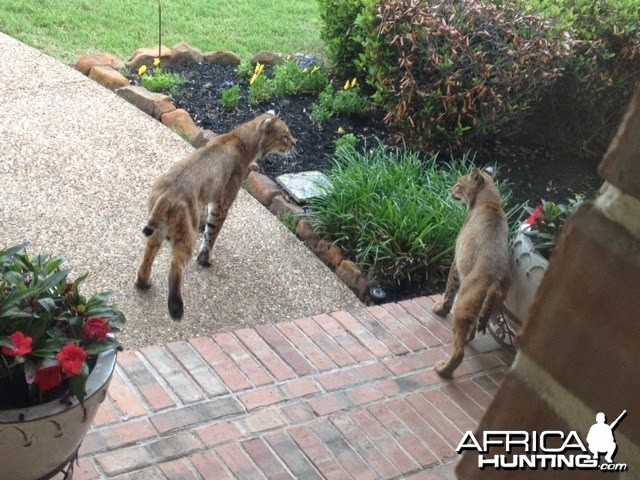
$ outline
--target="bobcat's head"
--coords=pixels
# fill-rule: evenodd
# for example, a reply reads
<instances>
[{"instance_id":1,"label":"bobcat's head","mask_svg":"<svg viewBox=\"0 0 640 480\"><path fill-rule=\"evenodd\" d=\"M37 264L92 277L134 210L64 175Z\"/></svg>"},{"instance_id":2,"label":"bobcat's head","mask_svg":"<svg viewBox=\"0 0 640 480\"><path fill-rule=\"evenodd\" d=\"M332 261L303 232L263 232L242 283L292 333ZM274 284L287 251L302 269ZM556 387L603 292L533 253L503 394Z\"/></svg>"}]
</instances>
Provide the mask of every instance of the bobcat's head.
<instances>
[{"instance_id":1,"label":"bobcat's head","mask_svg":"<svg viewBox=\"0 0 640 480\"><path fill-rule=\"evenodd\" d=\"M451 190L452 197L458 203L466 205L471 208L476 202L478 195L487 189L498 192L492 179L493 171L493 167L486 167L482 170L475 168L468 174L460 178Z\"/></svg>"},{"instance_id":2,"label":"bobcat's head","mask_svg":"<svg viewBox=\"0 0 640 480\"><path fill-rule=\"evenodd\" d=\"M259 128L261 136L260 143L260 150L265 155L274 154L282 156L292 153L297 141L292 135L286 123L276 116L273 111L269 111L259 123Z\"/></svg>"}]
</instances>

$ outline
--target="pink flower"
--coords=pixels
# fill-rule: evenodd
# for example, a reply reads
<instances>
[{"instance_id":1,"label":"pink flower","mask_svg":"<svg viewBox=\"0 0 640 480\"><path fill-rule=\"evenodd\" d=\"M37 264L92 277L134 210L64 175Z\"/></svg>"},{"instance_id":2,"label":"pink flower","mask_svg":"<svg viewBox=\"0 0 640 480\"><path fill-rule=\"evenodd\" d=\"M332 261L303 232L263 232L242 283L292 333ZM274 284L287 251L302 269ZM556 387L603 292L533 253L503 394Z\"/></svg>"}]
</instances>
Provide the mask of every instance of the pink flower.
<instances>
[{"instance_id":1,"label":"pink flower","mask_svg":"<svg viewBox=\"0 0 640 480\"><path fill-rule=\"evenodd\" d=\"M538 205L540 206L537 206L533 213L527 218L526 223L531 227L532 227L542 222L544 213L544 209L542 205Z\"/></svg>"},{"instance_id":2,"label":"pink flower","mask_svg":"<svg viewBox=\"0 0 640 480\"><path fill-rule=\"evenodd\" d=\"M18 331L13 333L9 338L13 345L12 347L4 346L2 348L2 352L5 356L10 357L22 357L32 352L32 346L33 338L25 336L22 332Z\"/></svg>"},{"instance_id":3,"label":"pink flower","mask_svg":"<svg viewBox=\"0 0 640 480\"><path fill-rule=\"evenodd\" d=\"M38 370L34 381L39 387L41 391L46 391L51 390L59 386L62 381L60 365L55 365Z\"/></svg>"},{"instance_id":4,"label":"pink flower","mask_svg":"<svg viewBox=\"0 0 640 480\"><path fill-rule=\"evenodd\" d=\"M82 372L82 368L87 356L86 352L80 347L72 343L65 346L56 358L60 363L62 370L68 378L77 375L78 375Z\"/></svg>"},{"instance_id":5,"label":"pink flower","mask_svg":"<svg viewBox=\"0 0 640 480\"><path fill-rule=\"evenodd\" d=\"M85 337L90 340L96 340L99 342L105 342L107 338L107 334L111 331L111 327L105 319L99 318L88 318L83 327L83 333Z\"/></svg>"}]
</instances>

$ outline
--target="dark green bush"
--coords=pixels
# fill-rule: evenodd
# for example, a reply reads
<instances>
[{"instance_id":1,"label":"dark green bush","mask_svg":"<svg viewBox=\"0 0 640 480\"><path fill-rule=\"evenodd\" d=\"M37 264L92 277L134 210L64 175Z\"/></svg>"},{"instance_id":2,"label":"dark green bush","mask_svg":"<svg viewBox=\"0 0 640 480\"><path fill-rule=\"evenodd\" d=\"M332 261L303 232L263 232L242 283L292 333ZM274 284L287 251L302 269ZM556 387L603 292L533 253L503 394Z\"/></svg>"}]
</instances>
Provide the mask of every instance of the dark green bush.
<instances>
[{"instance_id":1,"label":"dark green bush","mask_svg":"<svg viewBox=\"0 0 640 480\"><path fill-rule=\"evenodd\" d=\"M438 146L461 148L512 133L543 94L562 73L562 68L567 62L569 51L560 41L550 40L550 23L524 14L522 8L506 3L500 7L477 0L443 0L439 1L383 0L379 8L380 25L377 31L372 33L366 41L362 64L368 68L367 80L376 90L376 98L387 112L386 121L397 129L398 137L421 149L429 149Z\"/></svg>"},{"instance_id":2,"label":"dark green bush","mask_svg":"<svg viewBox=\"0 0 640 480\"><path fill-rule=\"evenodd\" d=\"M577 41L572 44L572 62L561 82L557 84L534 117L534 130L541 138L536 140L571 153L599 159L606 148L620 121L637 82L640 78L640 1L634 0L519 0L533 14L554 20L554 32L559 38L567 34Z\"/></svg>"},{"instance_id":3,"label":"dark green bush","mask_svg":"<svg viewBox=\"0 0 640 480\"><path fill-rule=\"evenodd\" d=\"M318 0L320 9L320 15L323 22L321 37L324 41L326 46L326 53L331 62L332 69L335 73L344 78L361 77L362 69L360 63L364 50L365 39L370 31L375 30L375 10L381 0Z\"/></svg>"}]
</instances>

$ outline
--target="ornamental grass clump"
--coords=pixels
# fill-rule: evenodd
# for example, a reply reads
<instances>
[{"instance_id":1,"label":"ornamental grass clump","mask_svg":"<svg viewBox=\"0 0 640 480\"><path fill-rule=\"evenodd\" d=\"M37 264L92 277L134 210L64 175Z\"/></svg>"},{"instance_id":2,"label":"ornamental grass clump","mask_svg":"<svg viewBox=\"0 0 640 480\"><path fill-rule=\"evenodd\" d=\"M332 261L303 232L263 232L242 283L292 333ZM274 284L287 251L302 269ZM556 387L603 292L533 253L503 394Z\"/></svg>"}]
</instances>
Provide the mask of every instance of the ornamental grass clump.
<instances>
[{"instance_id":1,"label":"ornamental grass clump","mask_svg":"<svg viewBox=\"0 0 640 480\"><path fill-rule=\"evenodd\" d=\"M100 353L109 350L122 348L114 335L123 326L125 319L122 313L110 304L108 294L103 293L87 298L80 293L80 286L86 276L79 277L73 281L68 279L69 271L61 269L62 259L43 254L31 258L21 245L0 252L0 409L22 408L64 397L76 397L82 405L86 394L85 387L90 371Z\"/></svg>"},{"instance_id":2,"label":"ornamental grass clump","mask_svg":"<svg viewBox=\"0 0 640 480\"><path fill-rule=\"evenodd\" d=\"M359 150L348 144L341 144L336 150L332 168L328 175L334 187L325 196L312 201L311 208L319 233L335 242L345 250L371 278L386 285L410 281L414 278L443 274L451 263L456 238L466 215L466 210L452 201L449 190L461 175L467 174L472 165L467 155L458 161L439 163L436 157L425 159L418 154L403 148L393 148L378 144L375 148Z\"/></svg>"}]
</instances>

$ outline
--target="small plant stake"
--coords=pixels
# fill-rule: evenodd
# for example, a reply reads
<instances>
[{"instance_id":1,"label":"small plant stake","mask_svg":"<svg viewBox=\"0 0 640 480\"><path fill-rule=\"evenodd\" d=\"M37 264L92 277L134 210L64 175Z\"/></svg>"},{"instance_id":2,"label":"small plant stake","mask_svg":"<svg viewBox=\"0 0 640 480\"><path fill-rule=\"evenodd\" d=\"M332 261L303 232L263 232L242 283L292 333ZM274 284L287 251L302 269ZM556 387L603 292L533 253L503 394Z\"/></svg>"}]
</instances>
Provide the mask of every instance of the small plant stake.
<instances>
[{"instance_id":1,"label":"small plant stake","mask_svg":"<svg viewBox=\"0 0 640 480\"><path fill-rule=\"evenodd\" d=\"M161 58L162 35L162 10L161 3L162 2L158 1L158 28L159 26L158 32L159 36L158 47L158 58Z\"/></svg>"}]
</instances>

